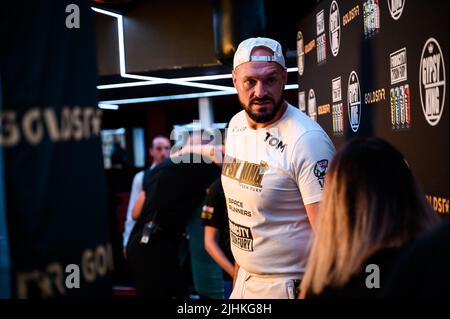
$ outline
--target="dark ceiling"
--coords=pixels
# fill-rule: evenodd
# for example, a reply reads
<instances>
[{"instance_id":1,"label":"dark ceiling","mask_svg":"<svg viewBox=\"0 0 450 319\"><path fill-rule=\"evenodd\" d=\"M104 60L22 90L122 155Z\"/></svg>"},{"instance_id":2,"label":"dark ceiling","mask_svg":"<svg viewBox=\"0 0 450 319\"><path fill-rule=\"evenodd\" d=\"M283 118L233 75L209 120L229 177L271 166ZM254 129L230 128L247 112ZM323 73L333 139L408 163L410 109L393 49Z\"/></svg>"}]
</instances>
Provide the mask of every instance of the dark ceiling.
<instances>
[{"instance_id":1,"label":"dark ceiling","mask_svg":"<svg viewBox=\"0 0 450 319\"><path fill-rule=\"evenodd\" d=\"M212 20L202 23L210 23L213 35L204 39L205 47L215 51L211 51L211 56L216 55L216 62L200 63L196 65L178 66L176 61L171 62L162 69L148 70L153 67L144 66L148 61L146 54L135 57L131 53L145 50L145 45L150 45L144 41L140 43L137 49L133 47L131 41L125 42L125 50L127 54L127 69L131 63L138 66L142 65L142 71L132 73L139 75L166 78L174 78L231 73L230 58L225 59L217 53L217 47L213 42L218 42L216 37L230 37L229 33L234 32L232 38L239 42L247 35L235 26L243 25L238 21L224 30L214 30L217 26L212 26L213 15L222 15L216 8L228 7L228 11L222 14L230 14L229 19L250 21L254 16L248 7L241 4L245 1L233 0L203 0L204 6L197 10L209 10L207 15L198 15L194 12L186 13L192 16L192 23L199 23L199 17ZM247 0L253 4L261 6L264 16L257 18L265 20L261 24L264 28L254 35L272 37L282 43L286 55L287 67L296 67L296 34L298 21L312 9L318 1L314 0L299 1ZM157 14L167 14L167 23L173 24L173 16L178 14L177 0L154 0L150 1L138 0L92 0L93 6L121 14L127 19L127 27L135 27L134 35L140 31L145 32L155 27L154 23L155 19L151 16L153 10L149 10L148 18L143 12L145 7L158 5L167 8L165 13L160 10ZM118 88L99 90L99 101L105 101L145 97L160 96L204 92L210 92L214 90L169 84L140 86L125 88ZM99 84L110 84L132 82L138 82L139 80L123 78L118 71L118 59L116 39L117 35L115 27L108 29L103 29L101 34L97 29L97 47L102 37L110 37L109 43L113 48L97 48L103 54L97 59L112 59L108 61L115 66L116 71L99 77ZM231 79L222 79L203 83L222 85L232 87ZM181 40L186 36L187 28L183 27L185 29L174 35ZM289 83L297 83L296 73L289 73ZM194 57L196 48L184 45L183 50L194 50ZM170 47L177 46L177 41L171 40ZM166 31L164 25L158 25L159 30ZM166 19L158 19L158 24L163 24ZM234 11L229 9L229 6L235 6ZM158 42L150 41L153 46ZM186 10L186 2L184 2L184 10ZM236 47L238 43L231 43ZM125 36L131 37L125 32ZM159 41L164 41L164 37Z\"/></svg>"}]
</instances>

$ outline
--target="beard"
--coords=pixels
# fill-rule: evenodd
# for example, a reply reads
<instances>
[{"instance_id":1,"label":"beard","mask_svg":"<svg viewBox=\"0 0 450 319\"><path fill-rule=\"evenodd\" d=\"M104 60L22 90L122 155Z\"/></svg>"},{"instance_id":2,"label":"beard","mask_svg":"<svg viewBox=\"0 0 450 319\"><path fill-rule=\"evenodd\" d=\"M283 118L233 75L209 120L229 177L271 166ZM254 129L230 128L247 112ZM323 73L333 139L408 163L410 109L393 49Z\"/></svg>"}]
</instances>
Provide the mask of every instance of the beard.
<instances>
[{"instance_id":1,"label":"beard","mask_svg":"<svg viewBox=\"0 0 450 319\"><path fill-rule=\"evenodd\" d=\"M269 96L265 96L261 98L256 98L250 99L247 105L240 100L240 103L249 117L257 123L265 123L269 122L274 119L284 102L284 93L282 93L280 99L276 101ZM259 111L252 110L252 105L255 105L267 103L271 102L274 107L271 111L269 106Z\"/></svg>"}]
</instances>

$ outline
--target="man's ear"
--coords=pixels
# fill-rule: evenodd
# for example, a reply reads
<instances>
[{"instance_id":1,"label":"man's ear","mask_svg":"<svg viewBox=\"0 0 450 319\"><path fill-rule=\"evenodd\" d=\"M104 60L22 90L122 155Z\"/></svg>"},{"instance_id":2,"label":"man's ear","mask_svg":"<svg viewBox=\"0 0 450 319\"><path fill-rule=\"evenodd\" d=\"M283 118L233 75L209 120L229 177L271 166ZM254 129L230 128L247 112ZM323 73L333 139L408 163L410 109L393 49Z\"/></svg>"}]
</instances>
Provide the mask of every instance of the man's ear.
<instances>
[{"instance_id":1,"label":"man's ear","mask_svg":"<svg viewBox=\"0 0 450 319\"><path fill-rule=\"evenodd\" d=\"M237 86L237 77L236 72L233 68L232 72L232 76L233 84L236 89Z\"/></svg>"}]
</instances>

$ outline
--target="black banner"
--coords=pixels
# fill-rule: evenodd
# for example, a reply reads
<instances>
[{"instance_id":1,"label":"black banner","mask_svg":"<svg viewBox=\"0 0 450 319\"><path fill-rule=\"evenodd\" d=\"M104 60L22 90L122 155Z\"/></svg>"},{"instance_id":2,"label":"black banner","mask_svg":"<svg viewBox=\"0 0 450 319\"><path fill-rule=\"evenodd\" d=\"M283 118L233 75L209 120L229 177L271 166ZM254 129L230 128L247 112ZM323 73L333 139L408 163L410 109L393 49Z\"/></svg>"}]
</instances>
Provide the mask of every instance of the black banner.
<instances>
[{"instance_id":1,"label":"black banner","mask_svg":"<svg viewBox=\"0 0 450 319\"><path fill-rule=\"evenodd\" d=\"M377 136L387 140L402 152L421 184L433 209L440 214L449 214L449 162L448 71L449 1L414 1L398 0L338 1L326 0L319 3L313 11L298 23L297 49L299 72L299 107L323 127L338 148L346 140L356 135Z\"/></svg>"},{"instance_id":2,"label":"black banner","mask_svg":"<svg viewBox=\"0 0 450 319\"><path fill-rule=\"evenodd\" d=\"M0 53L0 73L3 96L3 108L0 112L0 145L4 151L6 202L12 269L12 283L13 297L22 298L36 297L43 298L79 296L106 296L111 294L112 250L109 241L105 183L100 138L101 114L98 109L96 92L97 78L94 31L90 1L43 0L31 1L12 1L2 4L0 15L1 48Z\"/></svg>"}]
</instances>

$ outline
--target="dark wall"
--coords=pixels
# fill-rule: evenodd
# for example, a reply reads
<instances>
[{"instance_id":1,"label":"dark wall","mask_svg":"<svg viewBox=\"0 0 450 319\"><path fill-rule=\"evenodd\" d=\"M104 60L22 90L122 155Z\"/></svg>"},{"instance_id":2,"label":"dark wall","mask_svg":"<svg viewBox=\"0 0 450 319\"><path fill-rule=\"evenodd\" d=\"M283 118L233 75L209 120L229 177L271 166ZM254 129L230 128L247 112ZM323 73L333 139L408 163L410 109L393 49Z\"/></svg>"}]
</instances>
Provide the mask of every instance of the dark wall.
<instances>
[{"instance_id":1,"label":"dark wall","mask_svg":"<svg viewBox=\"0 0 450 319\"><path fill-rule=\"evenodd\" d=\"M268 36L277 39L282 45L285 51L295 50L295 36L292 32L295 28L297 19L305 14L315 4L316 0L305 0L298 3L285 1L263 0L242 1L238 0L198 0L194 1L172 0L153 0L151 1L136 1L126 10L122 11L123 17L126 60L126 70L130 73L140 73L158 70L171 69L220 64L219 59L229 63L239 42L250 36ZM117 24L115 18L95 13L95 23L97 39L98 67L100 76L118 74L119 68L117 34ZM105 10L114 10L114 5Z\"/></svg>"},{"instance_id":2,"label":"dark wall","mask_svg":"<svg viewBox=\"0 0 450 319\"><path fill-rule=\"evenodd\" d=\"M97 13L93 13L94 18L96 38L97 66L99 75L120 74L119 63L119 55L118 36L116 19L112 17Z\"/></svg>"},{"instance_id":3,"label":"dark wall","mask_svg":"<svg viewBox=\"0 0 450 319\"><path fill-rule=\"evenodd\" d=\"M138 1L123 17L126 61L126 69L128 73L141 73L156 70L218 64L214 51L212 24L212 8L209 0L184 1L180 0L154 0L150 1ZM117 26L115 18L96 13L95 18L97 38L98 60L99 75L109 75L119 73L118 65L117 36Z\"/></svg>"}]
</instances>

